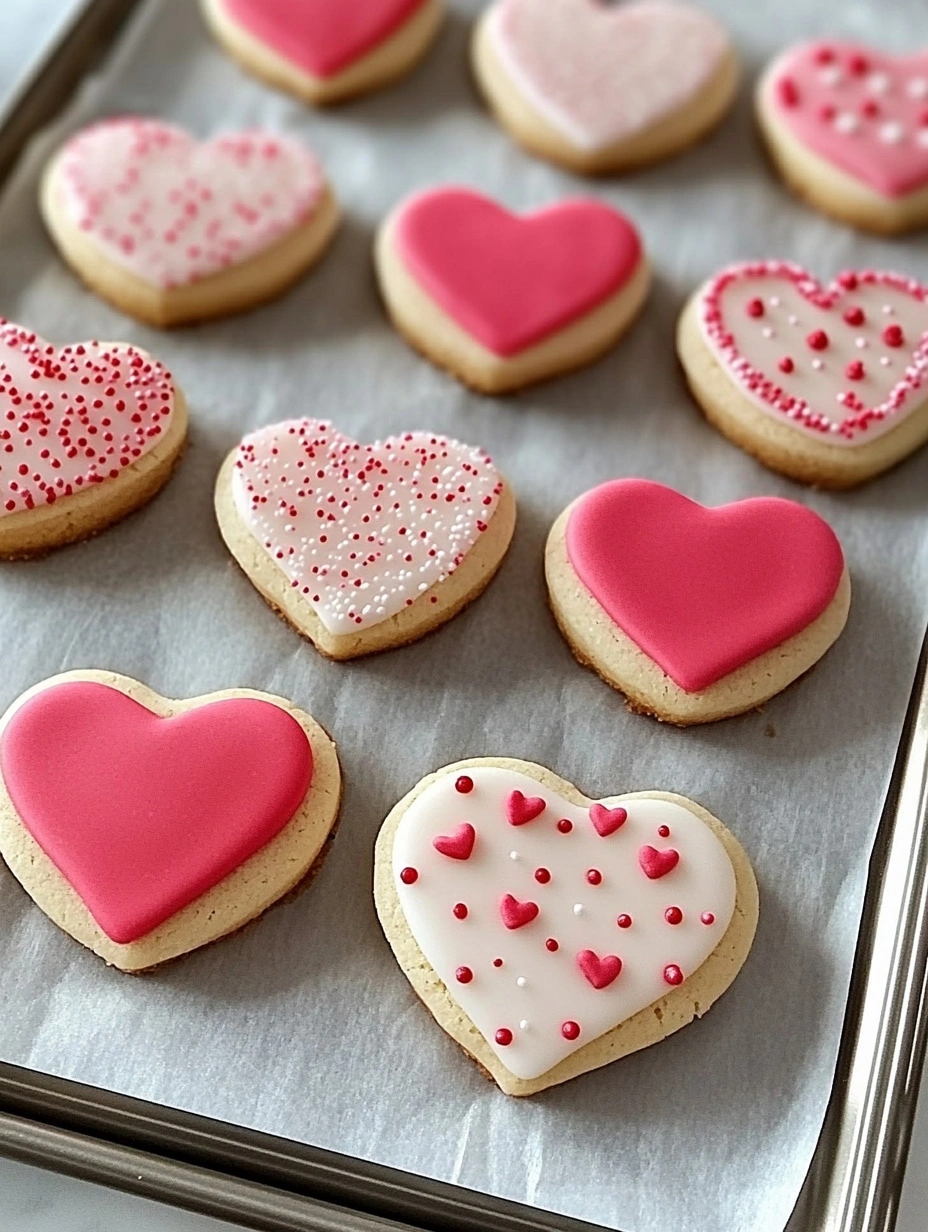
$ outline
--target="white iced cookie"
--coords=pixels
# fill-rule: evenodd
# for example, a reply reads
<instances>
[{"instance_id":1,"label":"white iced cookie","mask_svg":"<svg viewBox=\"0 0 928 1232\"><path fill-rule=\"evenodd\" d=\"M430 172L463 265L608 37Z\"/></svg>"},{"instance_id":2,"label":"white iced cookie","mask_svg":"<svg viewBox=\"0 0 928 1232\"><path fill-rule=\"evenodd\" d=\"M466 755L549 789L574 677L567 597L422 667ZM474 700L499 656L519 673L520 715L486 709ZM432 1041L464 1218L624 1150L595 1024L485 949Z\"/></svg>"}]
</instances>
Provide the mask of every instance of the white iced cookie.
<instances>
[{"instance_id":1,"label":"white iced cookie","mask_svg":"<svg viewBox=\"0 0 928 1232\"><path fill-rule=\"evenodd\" d=\"M153 325L167 327L242 311L276 296L304 274L321 257L338 223L338 207L318 160L307 147L289 138L259 130L228 134L200 143L181 128L148 118L130 117L101 121L75 134L53 157L42 180L41 205L46 224L64 259L93 290L128 314Z\"/></svg>"},{"instance_id":2,"label":"white iced cookie","mask_svg":"<svg viewBox=\"0 0 928 1232\"><path fill-rule=\"evenodd\" d=\"M802 268L780 260L745 262L724 269L692 296L678 326L678 350L692 391L708 420L730 439L772 469L806 483L832 488L855 487L898 463L928 440L928 291L916 281L897 274L868 270L846 272L824 287Z\"/></svg>"},{"instance_id":3,"label":"white iced cookie","mask_svg":"<svg viewBox=\"0 0 928 1232\"><path fill-rule=\"evenodd\" d=\"M229 550L266 601L329 658L346 659L409 643L449 620L487 587L506 554L515 524L515 498L503 477L483 451L428 432L410 432L370 445L359 444L320 419L289 420L251 433L228 456L217 479L215 501L219 527Z\"/></svg>"},{"instance_id":4,"label":"white iced cookie","mask_svg":"<svg viewBox=\"0 0 928 1232\"><path fill-rule=\"evenodd\" d=\"M403 972L440 1026L510 1095L528 1096L656 1043L705 1013L733 981L750 951L758 916L757 886L747 855L725 826L694 802L675 794L650 791L593 801L549 770L531 763L501 758L464 761L443 768L421 781L388 815L376 843L374 892L379 919Z\"/></svg>"},{"instance_id":5,"label":"white iced cookie","mask_svg":"<svg viewBox=\"0 0 928 1232\"><path fill-rule=\"evenodd\" d=\"M476 25L472 61L477 82L498 119L523 146L542 157L584 174L606 174L624 171L668 157L695 142L719 122L734 98L739 68L727 34L717 21L694 6L661 0L606 5L597 0L495 0Z\"/></svg>"}]
</instances>

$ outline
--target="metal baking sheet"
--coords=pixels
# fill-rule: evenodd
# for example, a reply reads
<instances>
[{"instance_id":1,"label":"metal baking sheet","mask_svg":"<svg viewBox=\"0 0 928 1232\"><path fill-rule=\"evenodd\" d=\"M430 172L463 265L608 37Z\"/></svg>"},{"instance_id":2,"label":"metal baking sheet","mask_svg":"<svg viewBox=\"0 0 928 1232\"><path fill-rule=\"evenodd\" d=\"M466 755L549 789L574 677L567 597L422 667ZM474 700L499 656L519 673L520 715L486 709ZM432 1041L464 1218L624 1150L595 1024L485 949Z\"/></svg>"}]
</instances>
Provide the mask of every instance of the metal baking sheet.
<instances>
[{"instance_id":1,"label":"metal baking sheet","mask_svg":"<svg viewBox=\"0 0 928 1232\"><path fill-rule=\"evenodd\" d=\"M435 53L398 88L320 116L248 79L209 42L188 0L149 0L107 71L88 86L56 137L98 115L131 110L166 115L204 134L259 122L306 138L324 157L349 215L327 262L282 301L237 320L165 336L132 323L81 290L45 241L35 208L35 180L51 138L28 159L0 206L0 310L53 338L116 337L140 342L171 364L193 407L192 445L169 489L145 511L92 543L0 573L0 636L9 648L0 694L3 705L34 680L70 666L112 666L177 696L240 683L283 693L311 709L339 740L347 784L342 830L314 888L249 931L143 981L111 973L50 926L5 872L0 880L0 971L12 996L0 1028L0 1058L633 1232L783 1228L807 1170L830 1090L873 835L896 749L922 635L928 554L921 525L928 455L851 495L814 494L766 473L706 427L687 396L673 356L673 323L689 289L721 263L744 256L785 255L828 275L847 265L878 265L928 278L928 249L920 238L890 244L859 236L804 210L769 175L753 134L746 88L722 130L694 152L626 180L588 185L519 153L480 108L466 74L467 25L481 5L458 0ZM508 1101L471 1069L414 1000L380 936L369 896L372 839L389 806L427 771L462 755L503 752L544 761L592 795L659 786L689 793L727 821L751 852L763 891L761 930L749 966L712 1014L663 1045L529 1102ZM814 672L758 715L681 733L626 713L619 697L573 663L545 608L540 556L548 524L576 493L620 473L654 476L709 504L764 492L796 497L822 512L843 538L856 589L848 631ZM490 448L520 497L520 524L509 560L486 597L440 633L409 649L351 665L327 664L273 617L225 555L211 517L211 482L223 454L248 428L296 413L326 415L361 439L426 426ZM623 207L641 224L659 275L643 319L611 356L589 370L504 402L474 397L412 355L385 323L369 272L375 223L405 191L442 180L471 183L522 209L585 190ZM752 72L784 42L827 31L906 49L921 21L917 0L859 6L716 2Z\"/></svg>"}]
</instances>

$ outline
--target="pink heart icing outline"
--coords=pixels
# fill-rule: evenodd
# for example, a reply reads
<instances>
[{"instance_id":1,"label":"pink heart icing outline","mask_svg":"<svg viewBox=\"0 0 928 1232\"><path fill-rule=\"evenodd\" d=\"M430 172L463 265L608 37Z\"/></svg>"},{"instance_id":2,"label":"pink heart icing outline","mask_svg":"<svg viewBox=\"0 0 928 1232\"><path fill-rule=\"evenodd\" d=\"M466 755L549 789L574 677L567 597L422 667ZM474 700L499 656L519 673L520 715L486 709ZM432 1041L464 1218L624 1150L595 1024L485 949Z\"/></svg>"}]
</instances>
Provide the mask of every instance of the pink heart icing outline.
<instances>
[{"instance_id":1,"label":"pink heart icing outline","mask_svg":"<svg viewBox=\"0 0 928 1232\"><path fill-rule=\"evenodd\" d=\"M722 361L728 374L762 408L816 434L830 436L832 443L853 443L866 432L872 437L878 424L888 429L903 411L912 411L911 397L923 387L928 376L928 309L926 305L920 336L905 369L875 405L867 405L851 387L840 392L836 399L851 412L837 422L802 398L789 394L783 377L778 378L752 364L739 349L720 301L733 284L756 280L759 297L763 295L765 280L787 280L807 303L827 313L861 288L890 288L923 305L928 301L928 289L913 279L895 273L869 270L843 272L826 287L800 266L786 261L769 260L736 264L719 272L700 295L699 321L714 354ZM843 329L842 323L832 318L831 329Z\"/></svg>"}]
</instances>

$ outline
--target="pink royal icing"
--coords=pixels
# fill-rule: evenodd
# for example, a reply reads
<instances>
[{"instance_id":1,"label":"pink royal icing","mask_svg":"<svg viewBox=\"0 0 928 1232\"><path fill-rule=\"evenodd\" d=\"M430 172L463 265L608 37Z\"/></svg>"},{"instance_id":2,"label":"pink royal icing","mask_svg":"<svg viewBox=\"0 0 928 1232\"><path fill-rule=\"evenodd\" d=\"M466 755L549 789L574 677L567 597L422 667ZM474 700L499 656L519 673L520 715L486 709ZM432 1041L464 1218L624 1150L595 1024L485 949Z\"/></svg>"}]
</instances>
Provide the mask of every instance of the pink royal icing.
<instances>
[{"instance_id":1,"label":"pink royal icing","mask_svg":"<svg viewBox=\"0 0 928 1232\"><path fill-rule=\"evenodd\" d=\"M833 531L816 513L794 502L777 498L756 498L708 509L667 487L641 478L607 482L579 498L569 516L566 535L567 557L582 583L613 622L684 691L695 694L806 629L834 599L844 568L843 552ZM641 858L657 870L668 857L644 853Z\"/></svg>"},{"instance_id":2,"label":"pink royal icing","mask_svg":"<svg viewBox=\"0 0 928 1232\"><path fill-rule=\"evenodd\" d=\"M311 76L324 79L339 73L393 35L422 8L426 0L221 0L228 15L252 36Z\"/></svg>"},{"instance_id":3,"label":"pink royal icing","mask_svg":"<svg viewBox=\"0 0 928 1232\"><path fill-rule=\"evenodd\" d=\"M568 326L618 292L637 269L643 251L637 231L625 216L605 204L589 200L568 200L524 216L515 216L492 200L465 188L449 188L424 192L412 198L401 209L396 222L395 241L406 270L458 325L494 354L511 357Z\"/></svg>"},{"instance_id":4,"label":"pink royal icing","mask_svg":"<svg viewBox=\"0 0 928 1232\"><path fill-rule=\"evenodd\" d=\"M0 516L39 507L116 477L157 445L172 421L175 393L170 373L160 363L130 345L87 342L57 348L22 327L0 320Z\"/></svg>"},{"instance_id":5,"label":"pink royal icing","mask_svg":"<svg viewBox=\"0 0 928 1232\"><path fill-rule=\"evenodd\" d=\"M56 198L71 223L112 260L150 284L163 288L184 286L259 254L309 219L320 200L325 181L319 162L304 145L279 135L257 130L225 135L199 144L183 129L155 120L132 117L102 121L79 132L65 145L59 166Z\"/></svg>"},{"instance_id":6,"label":"pink royal icing","mask_svg":"<svg viewBox=\"0 0 928 1232\"><path fill-rule=\"evenodd\" d=\"M238 515L332 634L344 634L379 623L398 613L454 572L485 531L497 507L503 480L487 455L473 447L426 432L412 432L370 445L361 445L322 420L290 420L249 434L239 447L231 484Z\"/></svg>"},{"instance_id":7,"label":"pink royal icing","mask_svg":"<svg viewBox=\"0 0 928 1232\"><path fill-rule=\"evenodd\" d=\"M817 42L790 49L777 59L765 78L764 101L793 135L812 152L884 197L897 198L928 186L928 52L896 58L859 44Z\"/></svg>"},{"instance_id":8,"label":"pink royal icing","mask_svg":"<svg viewBox=\"0 0 928 1232\"><path fill-rule=\"evenodd\" d=\"M116 689L94 682L75 680L40 689L13 713L0 735L0 762L5 786L24 826L82 899L102 931L118 945L135 942L200 897L272 840L295 815L309 788L313 769L312 750L303 728L282 708L259 699L239 698L219 700L165 719Z\"/></svg>"},{"instance_id":9,"label":"pink royal icing","mask_svg":"<svg viewBox=\"0 0 928 1232\"><path fill-rule=\"evenodd\" d=\"M721 941L735 906L735 877L727 852L711 830L683 805L656 799L626 800L627 821L611 834L602 835L591 821L589 807L575 805L524 774L499 767L478 766L468 770L476 786L466 797L455 791L453 774L442 776L417 797L402 816L394 839L393 868L397 894L408 926L428 962L507 1069L521 1079L537 1078L575 1051L668 993L665 970L672 965L685 977L693 974ZM680 859L661 880L649 880L639 865L639 848L657 841L660 826L669 826ZM466 862L450 858L435 847L434 839L465 821L475 829L474 852ZM544 796L547 808L535 819L514 831L507 816L507 801L514 790ZM671 905L683 914L674 926L664 916ZM539 867L551 872L545 881L535 877ZM587 877L592 865L601 874L598 881ZM402 877L407 868L417 871L414 881Z\"/></svg>"},{"instance_id":10,"label":"pink royal icing","mask_svg":"<svg viewBox=\"0 0 928 1232\"><path fill-rule=\"evenodd\" d=\"M730 45L725 31L712 17L687 5L659 0L608 6L599 0L499 0L489 19L489 30L496 53L510 76L534 107L574 145L593 152L634 136L684 106L715 74Z\"/></svg>"},{"instance_id":11,"label":"pink royal icing","mask_svg":"<svg viewBox=\"0 0 928 1232\"><path fill-rule=\"evenodd\" d=\"M925 401L928 370L928 288L904 276L867 270L843 273L826 288L800 267L781 261L747 262L727 268L712 280L700 300L700 320L706 343L732 379L758 408L810 435L837 445L865 444L888 431Z\"/></svg>"}]
</instances>

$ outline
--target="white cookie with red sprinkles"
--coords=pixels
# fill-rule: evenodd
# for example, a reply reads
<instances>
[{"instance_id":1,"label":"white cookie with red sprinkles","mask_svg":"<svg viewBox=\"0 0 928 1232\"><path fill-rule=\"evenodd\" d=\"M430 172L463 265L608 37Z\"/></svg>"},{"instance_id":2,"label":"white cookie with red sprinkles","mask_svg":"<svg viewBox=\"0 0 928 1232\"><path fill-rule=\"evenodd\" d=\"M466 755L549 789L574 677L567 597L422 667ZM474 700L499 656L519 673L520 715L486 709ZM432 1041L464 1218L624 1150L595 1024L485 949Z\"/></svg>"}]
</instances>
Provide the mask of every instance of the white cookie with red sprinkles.
<instances>
[{"instance_id":1,"label":"white cookie with red sprinkles","mask_svg":"<svg viewBox=\"0 0 928 1232\"><path fill-rule=\"evenodd\" d=\"M832 488L851 488L898 464L928 439L928 288L900 274L870 270L846 271L825 286L801 267L781 260L743 262L724 269L694 294L679 320L678 349L690 387L709 421L730 439L771 468L805 483Z\"/></svg>"},{"instance_id":2,"label":"white cookie with red sprinkles","mask_svg":"<svg viewBox=\"0 0 928 1232\"><path fill-rule=\"evenodd\" d=\"M152 118L125 117L97 122L73 135L53 157L42 180L41 204L45 222L63 258L91 289L130 315L155 326L168 327L242 311L279 294L315 264L325 250L338 224L338 206L318 159L304 144L261 129L227 134L200 143L183 129Z\"/></svg>"},{"instance_id":3,"label":"white cookie with red sprinkles","mask_svg":"<svg viewBox=\"0 0 928 1232\"><path fill-rule=\"evenodd\" d=\"M227 457L217 479L215 498L218 525L229 550L266 601L329 658L346 659L410 643L448 620L485 590L505 556L515 525L515 498L491 459L480 449L428 432L409 432L369 445L358 443L325 421L307 418L285 421L250 433Z\"/></svg>"},{"instance_id":4,"label":"white cookie with red sprinkles","mask_svg":"<svg viewBox=\"0 0 928 1232\"><path fill-rule=\"evenodd\" d=\"M24 327L0 319L0 558L13 559L41 555L54 548L91 536L148 502L166 483L183 448L187 432L187 404L168 370L146 352L130 344L90 341L56 347Z\"/></svg>"},{"instance_id":5,"label":"white cookie with red sprinkles","mask_svg":"<svg viewBox=\"0 0 928 1232\"><path fill-rule=\"evenodd\" d=\"M699 805L673 792L647 791L595 800L541 765L507 758L480 758L445 766L421 781L392 809L377 838L373 889L378 915L402 971L437 1022L508 1095L529 1096L658 1042L706 1012L733 981L750 952L758 917L758 889L747 854L724 825Z\"/></svg>"}]
</instances>

